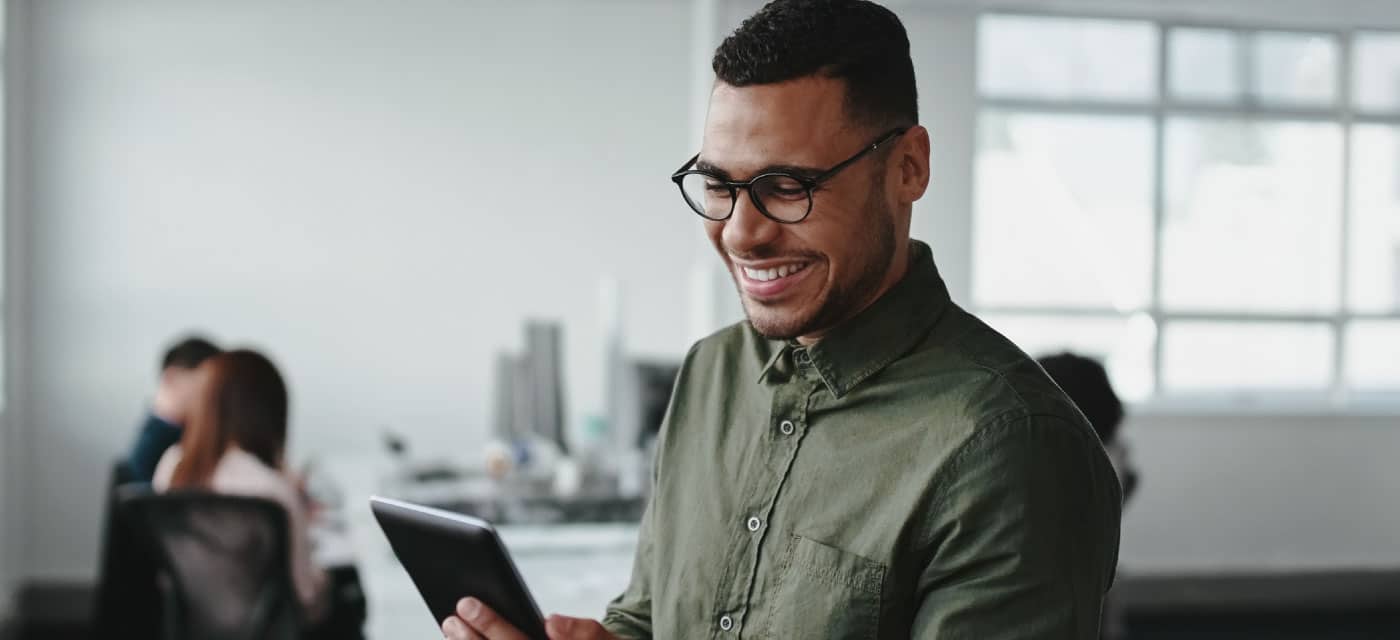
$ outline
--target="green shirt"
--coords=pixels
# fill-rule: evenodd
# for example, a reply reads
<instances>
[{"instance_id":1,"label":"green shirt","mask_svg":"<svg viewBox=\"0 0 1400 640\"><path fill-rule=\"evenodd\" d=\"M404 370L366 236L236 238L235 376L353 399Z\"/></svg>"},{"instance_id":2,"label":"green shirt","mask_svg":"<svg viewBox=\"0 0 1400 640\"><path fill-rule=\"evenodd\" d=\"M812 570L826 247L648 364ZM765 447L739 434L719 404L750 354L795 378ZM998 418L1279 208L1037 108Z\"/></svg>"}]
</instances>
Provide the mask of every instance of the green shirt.
<instances>
[{"instance_id":1,"label":"green shirt","mask_svg":"<svg viewBox=\"0 0 1400 640\"><path fill-rule=\"evenodd\" d=\"M1112 582L1117 561L1121 493L1110 463L1088 422L1036 363L1000 334L951 302L926 244L913 241L909 274L873 305L810 347L764 339L744 322L698 342L687 355L676 383L657 451L654 494L643 520L630 587L609 606L603 624L622 637L696 638L937 638L941 639L1096 638L1102 597Z\"/></svg>"}]
</instances>

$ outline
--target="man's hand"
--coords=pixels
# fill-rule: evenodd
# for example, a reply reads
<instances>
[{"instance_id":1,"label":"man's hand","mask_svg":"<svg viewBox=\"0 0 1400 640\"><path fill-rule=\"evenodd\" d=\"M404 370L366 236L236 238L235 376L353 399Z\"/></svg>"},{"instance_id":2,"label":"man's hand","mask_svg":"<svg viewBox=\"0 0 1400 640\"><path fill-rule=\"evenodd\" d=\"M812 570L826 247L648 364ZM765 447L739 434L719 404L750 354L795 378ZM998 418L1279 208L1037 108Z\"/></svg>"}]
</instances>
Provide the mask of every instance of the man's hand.
<instances>
[{"instance_id":1,"label":"man's hand","mask_svg":"<svg viewBox=\"0 0 1400 640\"><path fill-rule=\"evenodd\" d=\"M457 604L456 615L445 620L442 625L443 636L450 640L527 640L527 637L475 598L465 598ZM596 621L587 619L553 615L546 620L546 630L551 640L611 640L616 638Z\"/></svg>"}]
</instances>

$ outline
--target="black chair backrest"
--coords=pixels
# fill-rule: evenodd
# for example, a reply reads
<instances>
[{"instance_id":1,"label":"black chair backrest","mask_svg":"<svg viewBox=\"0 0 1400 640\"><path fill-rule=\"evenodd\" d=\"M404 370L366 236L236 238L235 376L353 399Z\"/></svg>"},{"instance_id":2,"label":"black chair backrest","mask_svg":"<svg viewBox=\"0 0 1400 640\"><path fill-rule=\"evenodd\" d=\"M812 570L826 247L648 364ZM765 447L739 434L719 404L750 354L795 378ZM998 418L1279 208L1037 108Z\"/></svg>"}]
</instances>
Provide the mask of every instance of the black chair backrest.
<instances>
[{"instance_id":1,"label":"black chair backrest","mask_svg":"<svg viewBox=\"0 0 1400 640\"><path fill-rule=\"evenodd\" d=\"M140 485L124 459L114 463L107 488L101 551L101 569L93 612L92 637L119 640L147 640L159 636L159 595L156 584L156 568L147 546L136 537L127 522L119 516L118 487Z\"/></svg>"},{"instance_id":2,"label":"black chair backrest","mask_svg":"<svg viewBox=\"0 0 1400 640\"><path fill-rule=\"evenodd\" d=\"M128 522L147 540L167 581L164 611L166 637L170 640L276 640L297 638L301 631L301 612L290 573L288 517L282 505L267 499L188 491L153 494L148 491L123 491L121 508Z\"/></svg>"}]
</instances>

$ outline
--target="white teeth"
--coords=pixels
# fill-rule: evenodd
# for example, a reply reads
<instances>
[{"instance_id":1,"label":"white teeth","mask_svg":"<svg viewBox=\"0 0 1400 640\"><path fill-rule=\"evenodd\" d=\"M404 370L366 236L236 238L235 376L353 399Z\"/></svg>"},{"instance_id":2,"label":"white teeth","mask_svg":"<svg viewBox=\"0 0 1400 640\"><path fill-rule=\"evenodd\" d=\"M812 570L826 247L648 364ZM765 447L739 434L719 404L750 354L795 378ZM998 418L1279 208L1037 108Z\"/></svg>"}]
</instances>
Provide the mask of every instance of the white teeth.
<instances>
[{"instance_id":1,"label":"white teeth","mask_svg":"<svg viewBox=\"0 0 1400 640\"><path fill-rule=\"evenodd\" d=\"M748 277L753 280L763 282L769 281L774 279L777 277L776 270L770 269L753 269L745 267L743 270Z\"/></svg>"},{"instance_id":2,"label":"white teeth","mask_svg":"<svg viewBox=\"0 0 1400 640\"><path fill-rule=\"evenodd\" d=\"M787 264L776 268L768 269L755 269L744 267L742 269L745 275L750 279L755 281L764 282L771 281L780 278L786 277L805 268L806 264Z\"/></svg>"}]
</instances>

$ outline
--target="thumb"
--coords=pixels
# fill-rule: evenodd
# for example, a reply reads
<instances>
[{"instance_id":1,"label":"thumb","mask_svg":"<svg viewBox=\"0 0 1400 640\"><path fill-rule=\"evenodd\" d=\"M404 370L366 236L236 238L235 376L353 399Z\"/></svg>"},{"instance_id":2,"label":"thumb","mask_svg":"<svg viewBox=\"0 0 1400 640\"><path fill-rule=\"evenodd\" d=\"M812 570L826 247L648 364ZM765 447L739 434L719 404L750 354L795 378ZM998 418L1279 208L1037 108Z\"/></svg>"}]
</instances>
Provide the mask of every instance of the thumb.
<instances>
[{"instance_id":1,"label":"thumb","mask_svg":"<svg viewBox=\"0 0 1400 640\"><path fill-rule=\"evenodd\" d=\"M608 640L614 638L599 622L590 619L569 617L555 614L546 619L546 632L551 640Z\"/></svg>"}]
</instances>

